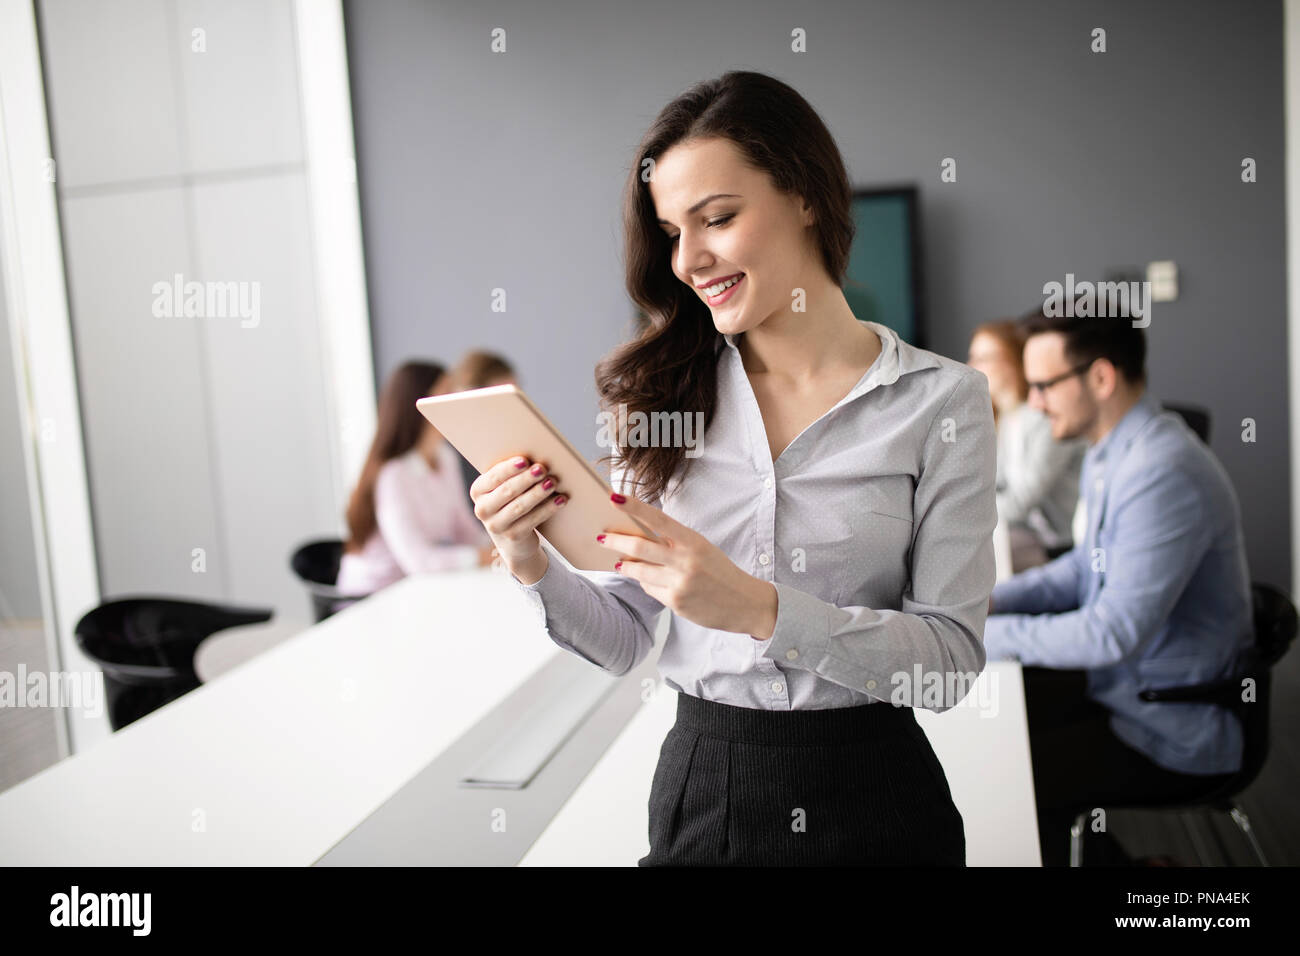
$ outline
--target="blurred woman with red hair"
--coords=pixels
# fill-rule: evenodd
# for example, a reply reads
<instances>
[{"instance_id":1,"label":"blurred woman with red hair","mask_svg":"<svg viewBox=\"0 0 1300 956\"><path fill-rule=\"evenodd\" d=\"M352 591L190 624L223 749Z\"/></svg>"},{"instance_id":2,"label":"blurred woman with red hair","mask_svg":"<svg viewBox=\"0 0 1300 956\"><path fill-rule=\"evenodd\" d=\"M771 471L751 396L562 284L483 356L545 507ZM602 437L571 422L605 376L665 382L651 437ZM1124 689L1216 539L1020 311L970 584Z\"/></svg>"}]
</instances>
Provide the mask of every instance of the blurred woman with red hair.
<instances>
[{"instance_id":1,"label":"blurred woman with red hair","mask_svg":"<svg viewBox=\"0 0 1300 956\"><path fill-rule=\"evenodd\" d=\"M1012 318L981 324L973 333L969 348L968 364L988 377L998 435L997 476L996 482L998 514L1008 526L1012 546L1012 566L1015 571L1047 562L1047 551L1072 544L1071 523L1077 502L1079 476L1086 445L1080 441L1057 442L1052 436L1049 421L1027 403L1028 389L1023 370L1024 338L1020 323Z\"/></svg>"}]
</instances>

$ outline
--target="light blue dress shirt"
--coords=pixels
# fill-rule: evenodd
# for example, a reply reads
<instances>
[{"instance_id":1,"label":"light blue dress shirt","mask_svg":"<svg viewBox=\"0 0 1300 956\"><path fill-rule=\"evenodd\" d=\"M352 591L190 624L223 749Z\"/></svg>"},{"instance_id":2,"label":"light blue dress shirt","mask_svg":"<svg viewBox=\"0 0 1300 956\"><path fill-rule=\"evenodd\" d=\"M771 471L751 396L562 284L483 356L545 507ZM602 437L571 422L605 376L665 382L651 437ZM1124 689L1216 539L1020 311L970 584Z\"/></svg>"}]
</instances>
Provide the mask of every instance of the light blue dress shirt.
<instances>
[{"instance_id":1,"label":"light blue dress shirt","mask_svg":"<svg viewBox=\"0 0 1300 956\"><path fill-rule=\"evenodd\" d=\"M1138 691L1199 683L1233 675L1254 640L1249 580L1238 500L1220 462L1175 413L1163 412L1145 393L1115 427L1085 455L1081 483L1088 518L1086 538L1057 560L999 583L993 592L994 610L985 627L985 650L991 660L1014 658L1028 665L1087 671L1088 696L1113 712L1109 724L1116 736L1167 769L1192 774L1228 773L1241 768L1242 728L1234 715L1216 704L1141 702Z\"/></svg>"},{"instance_id":2,"label":"light blue dress shirt","mask_svg":"<svg viewBox=\"0 0 1300 956\"><path fill-rule=\"evenodd\" d=\"M706 628L673 613L658 666L667 684L677 692L736 706L777 710L838 708L899 699L892 691L916 691L908 703L940 712L959 702L986 664L981 637L995 575L991 536L997 520L994 489L996 446L988 381L979 371L903 342L883 324L867 323L881 338L882 352L849 393L798 435L773 463L761 413L733 336L718 336L717 409L702 441L702 452L653 505L710 540L743 570L775 586L779 601L774 635L761 642L746 634ZM554 642L615 674L625 674L649 654L661 605L633 579L614 572L575 571L546 544L550 564L542 579L523 588ZM629 492L619 467L611 472L614 488ZM931 695L913 679L945 689Z\"/></svg>"}]
</instances>

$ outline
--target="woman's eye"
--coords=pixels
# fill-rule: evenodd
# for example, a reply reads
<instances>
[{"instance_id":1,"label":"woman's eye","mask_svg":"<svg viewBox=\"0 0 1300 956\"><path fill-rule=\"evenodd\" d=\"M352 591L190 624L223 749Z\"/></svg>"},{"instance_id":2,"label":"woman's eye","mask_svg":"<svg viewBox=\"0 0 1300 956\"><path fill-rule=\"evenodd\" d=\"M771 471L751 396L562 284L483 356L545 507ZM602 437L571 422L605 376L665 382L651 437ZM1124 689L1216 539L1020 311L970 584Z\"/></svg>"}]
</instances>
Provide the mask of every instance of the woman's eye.
<instances>
[{"instance_id":1,"label":"woman's eye","mask_svg":"<svg viewBox=\"0 0 1300 956\"><path fill-rule=\"evenodd\" d=\"M728 214L728 215L720 217L718 219L710 221L707 225L711 227L723 224L730 220L734 217L734 214ZM680 234L670 237L670 244L676 242L680 235Z\"/></svg>"}]
</instances>

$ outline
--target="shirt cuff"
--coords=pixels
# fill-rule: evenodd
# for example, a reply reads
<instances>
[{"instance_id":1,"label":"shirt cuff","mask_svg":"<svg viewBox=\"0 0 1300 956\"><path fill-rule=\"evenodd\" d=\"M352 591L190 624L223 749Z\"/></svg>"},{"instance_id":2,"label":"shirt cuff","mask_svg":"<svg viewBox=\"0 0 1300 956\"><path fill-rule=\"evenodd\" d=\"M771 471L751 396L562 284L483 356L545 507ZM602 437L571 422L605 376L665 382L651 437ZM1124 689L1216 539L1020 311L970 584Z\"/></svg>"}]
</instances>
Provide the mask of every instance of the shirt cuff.
<instances>
[{"instance_id":1,"label":"shirt cuff","mask_svg":"<svg viewBox=\"0 0 1300 956\"><path fill-rule=\"evenodd\" d=\"M556 558L548 553L548 566L542 577L532 584L525 584L511 573L510 577L530 605L534 608L542 628L550 633L547 623L547 605L548 601L556 607L571 606L581 606L581 584L573 580L573 576L566 574L566 568L557 568Z\"/></svg>"},{"instance_id":2,"label":"shirt cuff","mask_svg":"<svg viewBox=\"0 0 1300 956\"><path fill-rule=\"evenodd\" d=\"M532 584L525 584L512 574L511 577L520 588L533 592L538 592L552 575L554 565L554 561L548 560L548 566L542 577Z\"/></svg>"},{"instance_id":3,"label":"shirt cuff","mask_svg":"<svg viewBox=\"0 0 1300 956\"><path fill-rule=\"evenodd\" d=\"M1025 590L1024 580L1016 580L1017 574L1002 581L996 582L990 596L993 603L993 614L1016 613L1024 598Z\"/></svg>"},{"instance_id":4,"label":"shirt cuff","mask_svg":"<svg viewBox=\"0 0 1300 956\"><path fill-rule=\"evenodd\" d=\"M543 578L531 585L525 585L507 570L507 572L527 603L532 609L541 628L549 633L546 623L547 612L543 597L539 590L547 576L551 574L551 569L549 566Z\"/></svg>"},{"instance_id":5,"label":"shirt cuff","mask_svg":"<svg viewBox=\"0 0 1300 956\"><path fill-rule=\"evenodd\" d=\"M778 609L773 636L757 643L762 654L770 659L816 672L825 659L829 636L826 604L818 598L784 584L773 582L778 596Z\"/></svg>"},{"instance_id":6,"label":"shirt cuff","mask_svg":"<svg viewBox=\"0 0 1300 956\"><path fill-rule=\"evenodd\" d=\"M1004 660L1018 660L1013 642L1010 638L1008 628L1012 615L1003 615L995 614L987 618L984 631L983 643L987 661Z\"/></svg>"}]
</instances>

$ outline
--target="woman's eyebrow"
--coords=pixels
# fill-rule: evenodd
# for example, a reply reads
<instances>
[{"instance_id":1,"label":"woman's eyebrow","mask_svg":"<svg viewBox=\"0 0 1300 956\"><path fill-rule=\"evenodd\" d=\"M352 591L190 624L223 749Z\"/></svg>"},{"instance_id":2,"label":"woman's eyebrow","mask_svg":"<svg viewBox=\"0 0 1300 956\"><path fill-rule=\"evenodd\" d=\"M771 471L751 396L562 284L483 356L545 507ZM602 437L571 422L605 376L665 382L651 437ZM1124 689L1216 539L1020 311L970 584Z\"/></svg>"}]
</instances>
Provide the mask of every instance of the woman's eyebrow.
<instances>
[{"instance_id":1,"label":"woman's eyebrow","mask_svg":"<svg viewBox=\"0 0 1300 956\"><path fill-rule=\"evenodd\" d=\"M688 215L694 214L710 202L720 198L742 198L736 194L712 194L699 201L687 210ZM671 225L673 224L661 218L656 221L661 225Z\"/></svg>"}]
</instances>

